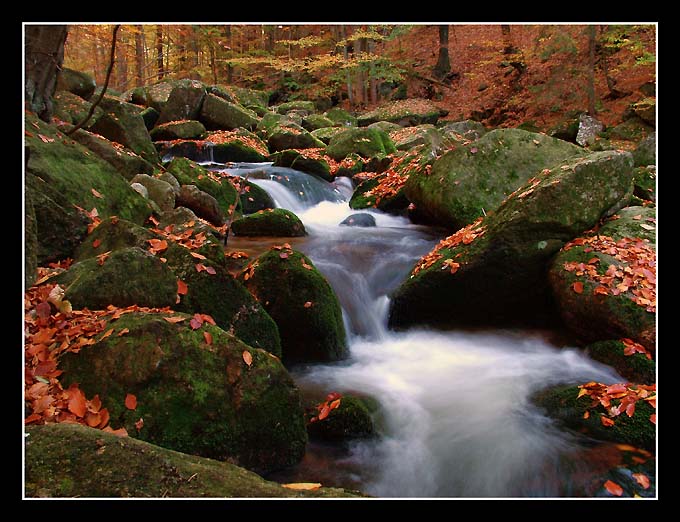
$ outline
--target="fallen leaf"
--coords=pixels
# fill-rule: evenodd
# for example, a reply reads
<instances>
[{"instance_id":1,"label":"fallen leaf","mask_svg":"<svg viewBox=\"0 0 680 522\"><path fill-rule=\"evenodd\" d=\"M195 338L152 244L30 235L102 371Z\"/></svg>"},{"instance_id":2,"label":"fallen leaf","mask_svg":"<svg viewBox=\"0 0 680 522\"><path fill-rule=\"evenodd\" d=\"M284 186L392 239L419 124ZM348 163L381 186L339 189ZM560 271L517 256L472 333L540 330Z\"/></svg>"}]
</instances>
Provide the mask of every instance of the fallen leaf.
<instances>
[{"instance_id":1,"label":"fallen leaf","mask_svg":"<svg viewBox=\"0 0 680 522\"><path fill-rule=\"evenodd\" d=\"M616 423L611 419L610 418L603 416L601 416L600 419L603 426L608 427L612 426Z\"/></svg>"},{"instance_id":2,"label":"fallen leaf","mask_svg":"<svg viewBox=\"0 0 680 522\"><path fill-rule=\"evenodd\" d=\"M120 337L130 332L128 328L124 328L117 333L117 337Z\"/></svg>"},{"instance_id":3,"label":"fallen leaf","mask_svg":"<svg viewBox=\"0 0 680 522\"><path fill-rule=\"evenodd\" d=\"M289 254L285 252L281 252L279 255L279 256L281 259L285 259L289 257Z\"/></svg>"},{"instance_id":4,"label":"fallen leaf","mask_svg":"<svg viewBox=\"0 0 680 522\"><path fill-rule=\"evenodd\" d=\"M79 388L72 386L68 391L69 395L68 408L69 411L78 417L84 417L87 411L87 407L85 395L83 393Z\"/></svg>"},{"instance_id":5,"label":"fallen leaf","mask_svg":"<svg viewBox=\"0 0 680 522\"><path fill-rule=\"evenodd\" d=\"M125 398L125 399L124 403L126 408L131 410L135 410L137 406L137 399L135 395L128 393Z\"/></svg>"},{"instance_id":6,"label":"fallen leaf","mask_svg":"<svg viewBox=\"0 0 680 522\"><path fill-rule=\"evenodd\" d=\"M308 302L305 302L303 306L305 307L303 308L309 308L314 304L310 301L306 301Z\"/></svg>"},{"instance_id":7,"label":"fallen leaf","mask_svg":"<svg viewBox=\"0 0 680 522\"><path fill-rule=\"evenodd\" d=\"M139 417L141 418L139 420L135 422L135 428L139 431L141 430L144 424L144 422L143 418Z\"/></svg>"},{"instance_id":8,"label":"fallen leaf","mask_svg":"<svg viewBox=\"0 0 680 522\"><path fill-rule=\"evenodd\" d=\"M605 489L611 494L616 496L620 496L623 494L623 490L621 486L610 480L607 480L604 484Z\"/></svg>"},{"instance_id":9,"label":"fallen leaf","mask_svg":"<svg viewBox=\"0 0 680 522\"><path fill-rule=\"evenodd\" d=\"M88 412L86 418L85 416L85 421L88 426L91 427L98 427L101 422L101 415L98 413L94 413Z\"/></svg>"},{"instance_id":10,"label":"fallen leaf","mask_svg":"<svg viewBox=\"0 0 680 522\"><path fill-rule=\"evenodd\" d=\"M642 473L633 473L632 475L635 480L645 489L648 489L650 486L650 481L648 477L644 474Z\"/></svg>"},{"instance_id":11,"label":"fallen leaf","mask_svg":"<svg viewBox=\"0 0 680 522\"><path fill-rule=\"evenodd\" d=\"M331 409L328 404L324 404L324 405L319 413L318 418L318 420L322 420L329 416L329 412L330 414Z\"/></svg>"},{"instance_id":12,"label":"fallen leaf","mask_svg":"<svg viewBox=\"0 0 680 522\"><path fill-rule=\"evenodd\" d=\"M94 196L98 198L103 199L103 197L101 193L99 193L96 189L92 188L91 187L91 192Z\"/></svg>"},{"instance_id":13,"label":"fallen leaf","mask_svg":"<svg viewBox=\"0 0 680 522\"><path fill-rule=\"evenodd\" d=\"M190 252L190 255L194 257L195 258L202 260L206 260L207 259L206 256L196 252Z\"/></svg>"},{"instance_id":14,"label":"fallen leaf","mask_svg":"<svg viewBox=\"0 0 680 522\"><path fill-rule=\"evenodd\" d=\"M579 281L577 281L572 284L572 288L574 292L578 294L582 294L583 290L583 283Z\"/></svg>"},{"instance_id":15,"label":"fallen leaf","mask_svg":"<svg viewBox=\"0 0 680 522\"><path fill-rule=\"evenodd\" d=\"M111 251L108 251L106 252L96 256L99 265L102 266L111 253Z\"/></svg>"},{"instance_id":16,"label":"fallen leaf","mask_svg":"<svg viewBox=\"0 0 680 522\"><path fill-rule=\"evenodd\" d=\"M97 239L94 240L92 244L92 247L96 249L97 248L101 245L101 240L97 238Z\"/></svg>"},{"instance_id":17,"label":"fallen leaf","mask_svg":"<svg viewBox=\"0 0 680 522\"><path fill-rule=\"evenodd\" d=\"M204 331L203 334L205 340L208 345L212 345L213 340L212 335L210 332Z\"/></svg>"},{"instance_id":18,"label":"fallen leaf","mask_svg":"<svg viewBox=\"0 0 680 522\"><path fill-rule=\"evenodd\" d=\"M247 366L250 367L252 364L252 356L250 352L246 350L242 352L242 357Z\"/></svg>"},{"instance_id":19,"label":"fallen leaf","mask_svg":"<svg viewBox=\"0 0 680 522\"><path fill-rule=\"evenodd\" d=\"M39 318L44 319L48 319L51 314L51 307L49 303L45 301L38 304L35 308L36 314Z\"/></svg>"},{"instance_id":20,"label":"fallen leaf","mask_svg":"<svg viewBox=\"0 0 680 522\"><path fill-rule=\"evenodd\" d=\"M214 319L210 315L206 314L200 314L201 318L206 322L214 326L216 326L216 323Z\"/></svg>"},{"instance_id":21,"label":"fallen leaf","mask_svg":"<svg viewBox=\"0 0 680 522\"><path fill-rule=\"evenodd\" d=\"M286 484L281 484L281 486L288 489L299 490L312 490L319 489L323 485L320 483L288 483Z\"/></svg>"},{"instance_id":22,"label":"fallen leaf","mask_svg":"<svg viewBox=\"0 0 680 522\"><path fill-rule=\"evenodd\" d=\"M38 134L39 138L45 143L47 143L54 142L55 140L42 134Z\"/></svg>"},{"instance_id":23,"label":"fallen leaf","mask_svg":"<svg viewBox=\"0 0 680 522\"><path fill-rule=\"evenodd\" d=\"M342 399L338 398L330 403L329 406L330 410L332 410L337 408L340 406L341 400Z\"/></svg>"},{"instance_id":24,"label":"fallen leaf","mask_svg":"<svg viewBox=\"0 0 680 522\"><path fill-rule=\"evenodd\" d=\"M656 424L656 414L651 414L650 417L650 422L653 422L651 423Z\"/></svg>"},{"instance_id":25,"label":"fallen leaf","mask_svg":"<svg viewBox=\"0 0 680 522\"><path fill-rule=\"evenodd\" d=\"M163 317L163 319L170 323L174 323L173 324L181 322L185 320L187 318L185 317L175 316L171 316L169 317Z\"/></svg>"},{"instance_id":26,"label":"fallen leaf","mask_svg":"<svg viewBox=\"0 0 680 522\"><path fill-rule=\"evenodd\" d=\"M177 280L177 294L182 295L186 295L188 291L188 287L186 283L181 280Z\"/></svg>"},{"instance_id":27,"label":"fallen leaf","mask_svg":"<svg viewBox=\"0 0 680 522\"><path fill-rule=\"evenodd\" d=\"M206 268L205 266L205 270L208 274L212 275L214 275L216 274L216 270L212 267L211 266L207 266Z\"/></svg>"},{"instance_id":28,"label":"fallen leaf","mask_svg":"<svg viewBox=\"0 0 680 522\"><path fill-rule=\"evenodd\" d=\"M24 423L28 424L39 421L43 418L38 414L36 413L32 413L32 414L25 418Z\"/></svg>"},{"instance_id":29,"label":"fallen leaf","mask_svg":"<svg viewBox=\"0 0 680 522\"><path fill-rule=\"evenodd\" d=\"M190 322L190 325L193 330L195 330L201 327L203 323L203 319L200 314L196 313L192 318Z\"/></svg>"},{"instance_id":30,"label":"fallen leaf","mask_svg":"<svg viewBox=\"0 0 680 522\"><path fill-rule=\"evenodd\" d=\"M108 337L113 333L114 329L115 328L111 328L105 332L100 338L99 341L103 340Z\"/></svg>"}]
</instances>

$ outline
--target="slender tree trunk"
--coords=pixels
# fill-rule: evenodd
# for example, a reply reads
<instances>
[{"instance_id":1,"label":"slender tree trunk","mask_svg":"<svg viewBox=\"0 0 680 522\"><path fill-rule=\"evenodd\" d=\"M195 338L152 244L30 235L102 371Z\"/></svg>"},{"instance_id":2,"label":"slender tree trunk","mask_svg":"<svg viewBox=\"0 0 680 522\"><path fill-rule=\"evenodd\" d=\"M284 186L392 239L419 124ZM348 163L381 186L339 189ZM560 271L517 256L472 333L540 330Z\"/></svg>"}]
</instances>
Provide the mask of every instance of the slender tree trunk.
<instances>
[{"instance_id":1,"label":"slender tree trunk","mask_svg":"<svg viewBox=\"0 0 680 522\"><path fill-rule=\"evenodd\" d=\"M588 68L587 93L588 101L588 114L593 117L596 115L595 100L595 56L596 34L596 30L595 25L589 25L586 30L588 38L589 63Z\"/></svg>"},{"instance_id":2,"label":"slender tree trunk","mask_svg":"<svg viewBox=\"0 0 680 522\"><path fill-rule=\"evenodd\" d=\"M128 63L127 59L128 53L126 37L126 33L123 31L120 32L120 44L117 48L116 59L115 57L116 73L115 77L116 79L115 84L117 89L124 89L127 84L128 68Z\"/></svg>"},{"instance_id":3,"label":"slender tree trunk","mask_svg":"<svg viewBox=\"0 0 680 522\"><path fill-rule=\"evenodd\" d=\"M25 25L25 99L30 109L37 114L40 119L49 122L52 117L53 106L52 97L56 88L57 78L63 64L64 52L64 44L66 40L68 29L66 25Z\"/></svg>"},{"instance_id":4,"label":"slender tree trunk","mask_svg":"<svg viewBox=\"0 0 680 522\"><path fill-rule=\"evenodd\" d=\"M145 56L144 33L143 34L144 28L140 24L135 27L135 33L134 37L135 41L135 60L136 68L135 70L136 86L142 86L144 82Z\"/></svg>"},{"instance_id":5,"label":"slender tree trunk","mask_svg":"<svg viewBox=\"0 0 680 522\"><path fill-rule=\"evenodd\" d=\"M378 101L378 97L377 80L375 70L375 66L374 62L371 62L369 77L370 85L370 95L372 104L376 104ZM373 40L369 40L368 45L368 53L373 54L374 53L375 43Z\"/></svg>"},{"instance_id":6,"label":"slender tree trunk","mask_svg":"<svg viewBox=\"0 0 680 522\"><path fill-rule=\"evenodd\" d=\"M164 63L163 54L163 25L156 25L156 46L157 58L158 80L162 79L165 75Z\"/></svg>"},{"instance_id":7,"label":"slender tree trunk","mask_svg":"<svg viewBox=\"0 0 680 522\"><path fill-rule=\"evenodd\" d=\"M350 102L350 106L354 106L354 99L353 94L351 73L348 68L346 75L346 82L349 104ZM346 63L349 55L348 51L348 47L346 41L346 30L344 25L340 25L339 29L339 33L340 39L344 41L343 50L343 58Z\"/></svg>"},{"instance_id":8,"label":"slender tree trunk","mask_svg":"<svg viewBox=\"0 0 680 522\"><path fill-rule=\"evenodd\" d=\"M434 76L440 79L444 78L451 70L448 45L449 35L449 25L439 25L439 48L438 59L433 71Z\"/></svg>"},{"instance_id":9,"label":"slender tree trunk","mask_svg":"<svg viewBox=\"0 0 680 522\"><path fill-rule=\"evenodd\" d=\"M503 47L504 45L503 52L505 54L513 54L516 50L512 42L511 31L511 26L507 24L502 24L501 29L503 41Z\"/></svg>"}]
</instances>

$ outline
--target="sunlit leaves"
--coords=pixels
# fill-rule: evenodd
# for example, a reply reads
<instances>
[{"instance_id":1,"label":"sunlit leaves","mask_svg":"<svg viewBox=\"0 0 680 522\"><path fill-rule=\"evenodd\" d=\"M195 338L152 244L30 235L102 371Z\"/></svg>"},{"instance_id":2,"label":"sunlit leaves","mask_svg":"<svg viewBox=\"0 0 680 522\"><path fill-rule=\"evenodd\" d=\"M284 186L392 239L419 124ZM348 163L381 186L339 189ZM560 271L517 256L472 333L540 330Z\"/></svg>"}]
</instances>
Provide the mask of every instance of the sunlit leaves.
<instances>
[{"instance_id":1,"label":"sunlit leaves","mask_svg":"<svg viewBox=\"0 0 680 522\"><path fill-rule=\"evenodd\" d=\"M637 401L644 401L656 409L656 385L646 385L627 383L617 383L610 385L594 382L590 382L579 386L578 399L588 398L592 400L589 409L598 408L604 408L605 412L600 414L600 421L603 426L610 427L616 423L616 418L622 414L632 418L635 414ZM655 414L653 421L650 417L651 422L655 423Z\"/></svg>"},{"instance_id":2,"label":"sunlit leaves","mask_svg":"<svg viewBox=\"0 0 680 522\"><path fill-rule=\"evenodd\" d=\"M328 417L332 411L340 406L342 397L340 393L334 392L330 392L326 397L324 401L316 405L317 414L310 418L309 422L312 423L322 421Z\"/></svg>"},{"instance_id":3,"label":"sunlit leaves","mask_svg":"<svg viewBox=\"0 0 680 522\"><path fill-rule=\"evenodd\" d=\"M128 393L125 398L124 403L126 408L130 410L135 410L137 407L137 399L135 395Z\"/></svg>"},{"instance_id":4,"label":"sunlit leaves","mask_svg":"<svg viewBox=\"0 0 680 522\"><path fill-rule=\"evenodd\" d=\"M604 484L605 489L611 494L615 496L621 496L623 493L623 488L619 485L611 480L607 480Z\"/></svg>"},{"instance_id":5,"label":"sunlit leaves","mask_svg":"<svg viewBox=\"0 0 680 522\"><path fill-rule=\"evenodd\" d=\"M297 490L313 490L318 489L322 487L322 483L284 483L286 484L281 484L281 486L288 489Z\"/></svg>"},{"instance_id":6,"label":"sunlit leaves","mask_svg":"<svg viewBox=\"0 0 680 522\"><path fill-rule=\"evenodd\" d=\"M643 489L648 489L650 486L650 481L648 476L643 473L633 473L632 476L636 481L639 485L643 487Z\"/></svg>"}]
</instances>

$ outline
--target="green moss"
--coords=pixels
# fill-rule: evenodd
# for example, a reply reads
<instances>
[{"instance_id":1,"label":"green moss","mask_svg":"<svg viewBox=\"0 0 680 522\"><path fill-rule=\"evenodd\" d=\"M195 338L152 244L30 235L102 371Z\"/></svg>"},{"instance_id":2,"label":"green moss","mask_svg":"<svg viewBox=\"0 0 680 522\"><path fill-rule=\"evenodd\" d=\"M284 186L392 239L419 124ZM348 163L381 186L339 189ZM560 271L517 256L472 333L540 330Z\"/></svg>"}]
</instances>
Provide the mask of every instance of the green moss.
<instances>
[{"instance_id":1,"label":"green moss","mask_svg":"<svg viewBox=\"0 0 680 522\"><path fill-rule=\"evenodd\" d=\"M397 151L388 134L382 131L375 129L355 129L351 128L334 135L330 140L325 152L336 161L340 161L350 154L355 153L367 158L374 156L386 155Z\"/></svg>"},{"instance_id":2,"label":"green moss","mask_svg":"<svg viewBox=\"0 0 680 522\"><path fill-rule=\"evenodd\" d=\"M159 125L152 129L150 133L151 138L155 141L183 139L190 139L199 138L207 131L201 122L194 120L186 120L184 121L170 121Z\"/></svg>"},{"instance_id":3,"label":"green moss","mask_svg":"<svg viewBox=\"0 0 680 522\"><path fill-rule=\"evenodd\" d=\"M267 142L271 152L276 152L289 149L296 149L317 148L324 147L325 144L299 125L292 123L287 123L282 120L281 124L271 128L267 134Z\"/></svg>"},{"instance_id":4,"label":"green moss","mask_svg":"<svg viewBox=\"0 0 680 522\"><path fill-rule=\"evenodd\" d=\"M344 109L338 107L334 107L325 112L324 115L326 118L334 122L335 125L342 126L357 126L357 118Z\"/></svg>"},{"instance_id":5,"label":"green moss","mask_svg":"<svg viewBox=\"0 0 680 522\"><path fill-rule=\"evenodd\" d=\"M303 456L306 437L298 390L278 359L272 355L247 345L218 327L205 323L195 331L189 324L190 315L186 315L184 323L172 324L164 320L162 314L128 313L110 325L115 328L114 334L75 354L65 354L60 361L65 386L77 381L87 396L100 395L103 405L110 411L112 427L124 426L132 436L175 450L222 460L233 459L245 466L260 471L276 469L296 462ZM137 396L137 409L129 410L123 404L128 392ZM243 361L242 352L250 351L253 360L250 367ZM134 426L140 417L145 420L140 431ZM208 345L203 332L209 332L213 341ZM126 328L130 331L120 337L115 333Z\"/></svg>"},{"instance_id":6,"label":"green moss","mask_svg":"<svg viewBox=\"0 0 680 522\"><path fill-rule=\"evenodd\" d=\"M593 400L586 395L578 398L579 388L573 385L555 387L536 393L532 399L536 404L544 408L549 416L559 420L566 426L600 440L606 440L641 447L651 451L655 451L656 433L655 425L648 419L657 411L644 400L637 400L634 415L630 417L624 413L616 417L614 425L608 427L603 425L600 419L602 415L606 415L606 410L599 403L593 408ZM586 411L590 411L587 419L583 418ZM614 399L612 405L618 404L618 400Z\"/></svg>"},{"instance_id":7,"label":"green moss","mask_svg":"<svg viewBox=\"0 0 680 522\"><path fill-rule=\"evenodd\" d=\"M652 384L656 382L656 365L654 361L647 358L645 354L636 353L629 355L624 354L625 344L619 340L610 340L608 341L602 341L590 344L585 349L590 357L605 364L612 366L619 374L629 381L646 384Z\"/></svg>"},{"instance_id":8,"label":"green moss","mask_svg":"<svg viewBox=\"0 0 680 522\"><path fill-rule=\"evenodd\" d=\"M53 100L54 104L54 116L59 119L68 123L77 124L84 120L88 113L92 104L77 95L67 91L57 91L54 96ZM92 117L88 123L91 124L97 120L102 114L101 108L97 107L94 111Z\"/></svg>"},{"instance_id":9,"label":"green moss","mask_svg":"<svg viewBox=\"0 0 680 522\"><path fill-rule=\"evenodd\" d=\"M244 215L256 213L261 210L271 209L275 208L275 204L271 196L263 189L257 185L249 181L246 184L246 189L240 196L240 202L242 211Z\"/></svg>"},{"instance_id":10,"label":"green moss","mask_svg":"<svg viewBox=\"0 0 680 522\"><path fill-rule=\"evenodd\" d=\"M286 237L298 237L306 235L305 227L298 217L292 212L288 210L279 208L275 208L258 212L234 221L231 226L231 229L234 234L240 236L263 236Z\"/></svg>"},{"instance_id":11,"label":"green moss","mask_svg":"<svg viewBox=\"0 0 680 522\"><path fill-rule=\"evenodd\" d=\"M343 396L339 406L331 411L327 417L309 424L307 428L310 438L335 442L347 442L354 439L371 437L377 435L369 409L362 398Z\"/></svg>"},{"instance_id":12,"label":"green moss","mask_svg":"<svg viewBox=\"0 0 680 522\"><path fill-rule=\"evenodd\" d=\"M645 167L639 167L634 170L634 195L644 200L655 202L656 200L656 166L649 166Z\"/></svg>"},{"instance_id":13,"label":"green moss","mask_svg":"<svg viewBox=\"0 0 680 522\"><path fill-rule=\"evenodd\" d=\"M316 112L316 108L314 102L310 101L302 100L295 100L297 101L286 102L281 104L276 107L276 111L280 114L284 114L292 110L300 110L312 113Z\"/></svg>"},{"instance_id":14,"label":"green moss","mask_svg":"<svg viewBox=\"0 0 680 522\"><path fill-rule=\"evenodd\" d=\"M346 130L342 127L325 127L327 128L322 128L311 131L312 136L321 141L325 146L329 143L332 137Z\"/></svg>"},{"instance_id":15,"label":"green moss","mask_svg":"<svg viewBox=\"0 0 680 522\"><path fill-rule=\"evenodd\" d=\"M357 119L357 123L360 127L364 127L378 121L386 121L396 123L402 126L410 126L424 124L435 124L440 116L444 116L449 113L441 109L432 102L425 99L408 99L396 101L386 103L369 112L359 115Z\"/></svg>"},{"instance_id":16,"label":"green moss","mask_svg":"<svg viewBox=\"0 0 680 522\"><path fill-rule=\"evenodd\" d=\"M656 209L653 207L629 206L617 212L616 216L606 221L598 231L599 235L609 236L616 240L627 238L640 238L648 241L652 244L656 244Z\"/></svg>"},{"instance_id":17,"label":"green moss","mask_svg":"<svg viewBox=\"0 0 680 522\"><path fill-rule=\"evenodd\" d=\"M286 364L298 362L315 361L333 361L345 357L347 352L346 338L340 305L331 287L321 273L315 268L310 260L300 252L286 249L282 250L270 250L258 258L256 267L252 272L247 268L239 278L264 307L277 324L280 331L283 359Z\"/></svg>"},{"instance_id":18,"label":"green moss","mask_svg":"<svg viewBox=\"0 0 680 522\"><path fill-rule=\"evenodd\" d=\"M28 427L25 445L25 494L27 498L46 497L113 498L117 497L156 498L251 498L304 497L311 498L334 497L361 497L362 493L327 487L309 491L298 491L285 488L274 482L266 481L256 474L232 464L180 453L128 437L118 437L109 433L79 425L63 423Z\"/></svg>"},{"instance_id":19,"label":"green moss","mask_svg":"<svg viewBox=\"0 0 680 522\"><path fill-rule=\"evenodd\" d=\"M288 167L303 172L316 176L326 181L332 182L333 178L330 172L330 167L328 163L325 159L319 159L308 157L302 152L294 150L285 150L276 153L270 156L270 160L273 161L274 166Z\"/></svg>"}]
</instances>

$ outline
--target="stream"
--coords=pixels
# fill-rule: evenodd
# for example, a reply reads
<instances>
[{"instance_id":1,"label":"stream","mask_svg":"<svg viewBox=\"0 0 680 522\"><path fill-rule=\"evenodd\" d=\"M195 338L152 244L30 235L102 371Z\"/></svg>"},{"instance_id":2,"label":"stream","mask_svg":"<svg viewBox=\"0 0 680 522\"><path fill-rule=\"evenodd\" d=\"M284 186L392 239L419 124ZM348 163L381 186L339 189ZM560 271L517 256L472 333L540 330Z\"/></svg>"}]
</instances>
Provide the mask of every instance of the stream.
<instances>
[{"instance_id":1,"label":"stream","mask_svg":"<svg viewBox=\"0 0 680 522\"><path fill-rule=\"evenodd\" d=\"M593 459L593 452L606 452L608 447L561 429L528 400L536 390L558 383L597 381L611 383L622 380L612 368L593 361L575 348L566 346L557 332L530 330L475 330L439 331L417 328L399 333L386 328L390 293L405 279L417 259L432 249L441 238L436 231L378 211L354 211L347 204L352 192L351 180L342 177L332 184L293 170L262 164L238 164L219 168L243 176L249 172L249 180L267 190L278 206L294 211L304 223L309 235L289 242L312 260L334 289L342 306L351 357L339 363L301 365L290 370L303 395L322 398L331 391L371 396L382 405L376 420L381 435L375 439L353 442L345 449L310 442L305 459L295 468L266 477L280 482L316 482L360 490L373 496L407 498L550 497L581 495L589 476L601 470L603 458ZM348 215L359 212L373 214L377 227L366 228L339 225ZM264 244L262 239L230 238L231 249L264 251L272 242Z\"/></svg>"}]
</instances>

